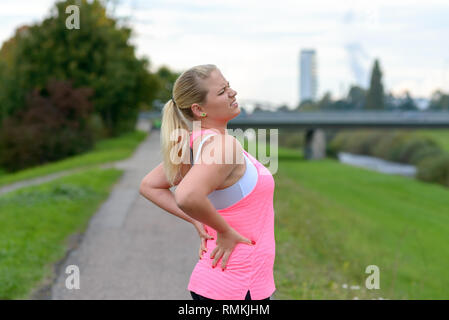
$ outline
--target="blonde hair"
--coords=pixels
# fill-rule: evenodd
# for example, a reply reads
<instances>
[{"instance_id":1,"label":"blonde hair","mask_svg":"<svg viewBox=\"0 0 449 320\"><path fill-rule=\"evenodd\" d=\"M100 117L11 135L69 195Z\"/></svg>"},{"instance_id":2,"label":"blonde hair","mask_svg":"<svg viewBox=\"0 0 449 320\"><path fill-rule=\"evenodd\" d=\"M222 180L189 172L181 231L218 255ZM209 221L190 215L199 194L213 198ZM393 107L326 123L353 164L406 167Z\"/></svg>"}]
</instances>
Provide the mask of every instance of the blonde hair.
<instances>
[{"instance_id":1,"label":"blonde hair","mask_svg":"<svg viewBox=\"0 0 449 320\"><path fill-rule=\"evenodd\" d=\"M208 90L203 81L208 78L213 70L218 69L214 64L206 64L192 67L181 74L174 83L172 96L175 101L171 99L164 105L162 112L162 118L160 136L161 152L163 160L164 171L168 182L172 186L181 173L181 163L190 163L189 144L189 137L186 133L192 130L194 117L191 107L194 103L201 104L206 103ZM181 145L181 150L176 154L172 153L180 147ZM175 157L179 157L180 162L174 160ZM177 144L178 148L174 148Z\"/></svg>"}]
</instances>

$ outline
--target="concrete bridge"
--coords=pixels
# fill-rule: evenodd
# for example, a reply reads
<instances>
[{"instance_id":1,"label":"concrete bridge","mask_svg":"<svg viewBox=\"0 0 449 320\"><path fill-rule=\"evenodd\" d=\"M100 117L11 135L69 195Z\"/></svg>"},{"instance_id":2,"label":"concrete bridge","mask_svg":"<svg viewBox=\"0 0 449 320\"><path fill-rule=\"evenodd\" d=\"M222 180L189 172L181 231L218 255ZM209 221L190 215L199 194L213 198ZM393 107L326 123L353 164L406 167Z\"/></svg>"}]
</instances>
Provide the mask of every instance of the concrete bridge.
<instances>
[{"instance_id":1,"label":"concrete bridge","mask_svg":"<svg viewBox=\"0 0 449 320\"><path fill-rule=\"evenodd\" d=\"M285 112L273 112L263 111L250 114L243 112L228 123L228 129L234 129L241 128L243 131L250 128L256 129L260 128L271 129L287 128L305 130L305 147L304 154L307 159L319 159L325 157L326 144L325 135L323 129L347 129L370 128L407 129L417 129L422 128L439 129L444 128L449 129L449 112L409 111L351 111L329 112L299 112L295 111ZM160 114L156 113L142 113L141 116L147 118L160 118Z\"/></svg>"}]
</instances>

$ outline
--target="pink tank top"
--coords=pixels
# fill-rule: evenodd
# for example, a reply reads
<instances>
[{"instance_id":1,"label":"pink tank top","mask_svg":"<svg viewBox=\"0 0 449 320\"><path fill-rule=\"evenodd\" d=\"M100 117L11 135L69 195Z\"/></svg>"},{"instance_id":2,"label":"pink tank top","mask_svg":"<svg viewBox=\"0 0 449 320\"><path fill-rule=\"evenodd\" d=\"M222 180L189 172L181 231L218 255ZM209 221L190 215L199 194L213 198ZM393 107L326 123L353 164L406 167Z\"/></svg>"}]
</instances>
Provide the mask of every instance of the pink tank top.
<instances>
[{"instance_id":1,"label":"pink tank top","mask_svg":"<svg viewBox=\"0 0 449 320\"><path fill-rule=\"evenodd\" d=\"M191 275L187 289L205 297L216 300L244 300L248 289L253 300L260 300L270 297L276 289L274 281L273 270L275 254L274 216L273 199L275 183L270 171L252 156L244 150L244 152L254 164L258 172L258 180L252 191L239 201L228 207L217 211L226 221L233 228L243 236L257 243L253 246L243 243L238 243L228 259L226 269L222 272L220 259L215 268L212 268L213 259L210 259L210 254L216 246L215 240L217 235L215 229L205 225L207 233L214 236L214 240L207 240L207 252L203 254L203 258L198 260ZM194 145L193 140L198 136L208 132L217 133L212 130L206 129L199 132L193 132L190 138L190 146Z\"/></svg>"}]
</instances>

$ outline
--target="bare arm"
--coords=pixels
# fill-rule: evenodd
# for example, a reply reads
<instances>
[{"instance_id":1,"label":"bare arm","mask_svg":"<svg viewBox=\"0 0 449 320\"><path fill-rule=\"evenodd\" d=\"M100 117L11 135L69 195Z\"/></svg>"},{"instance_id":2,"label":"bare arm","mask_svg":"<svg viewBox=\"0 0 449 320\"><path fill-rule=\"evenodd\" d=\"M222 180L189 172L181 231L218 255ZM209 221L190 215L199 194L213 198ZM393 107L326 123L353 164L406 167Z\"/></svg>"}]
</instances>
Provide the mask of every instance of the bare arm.
<instances>
[{"instance_id":1,"label":"bare arm","mask_svg":"<svg viewBox=\"0 0 449 320\"><path fill-rule=\"evenodd\" d=\"M140 194L150 201L166 211L190 223L194 223L194 219L190 216L185 213L176 203L174 193L169 189L161 189L146 187L143 184L140 189Z\"/></svg>"},{"instance_id":2,"label":"bare arm","mask_svg":"<svg viewBox=\"0 0 449 320\"><path fill-rule=\"evenodd\" d=\"M170 189L170 185L167 180L163 168L163 163L160 163L158 166L145 176L140 185L140 194L150 201L152 202L166 211L192 224L198 232L201 243L198 254L200 258L206 249L206 240L213 238L206 232L202 223L194 219L179 208L175 200L175 197L173 193ZM179 181L175 181L176 185Z\"/></svg>"},{"instance_id":3,"label":"bare arm","mask_svg":"<svg viewBox=\"0 0 449 320\"><path fill-rule=\"evenodd\" d=\"M219 232L225 232L229 230L229 225L217 211L208 198L208 195L215 190L222 184L232 171L236 164L234 163L225 163L226 153L234 152L236 148L236 140L232 136L226 135L217 135L208 139L201 151L201 155L209 156L209 151L213 151L214 162L210 163L200 161L193 166L177 187L175 194L176 203L183 211L196 220L201 222L209 226Z\"/></svg>"}]
</instances>

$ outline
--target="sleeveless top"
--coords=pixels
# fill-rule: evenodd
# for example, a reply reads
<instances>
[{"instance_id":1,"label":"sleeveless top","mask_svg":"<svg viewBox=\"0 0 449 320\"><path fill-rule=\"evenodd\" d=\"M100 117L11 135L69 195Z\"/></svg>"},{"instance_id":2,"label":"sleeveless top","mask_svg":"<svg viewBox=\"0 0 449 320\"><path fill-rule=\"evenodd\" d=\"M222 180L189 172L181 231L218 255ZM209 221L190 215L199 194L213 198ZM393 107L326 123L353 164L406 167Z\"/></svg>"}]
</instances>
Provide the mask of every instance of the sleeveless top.
<instances>
[{"instance_id":1,"label":"sleeveless top","mask_svg":"<svg viewBox=\"0 0 449 320\"><path fill-rule=\"evenodd\" d=\"M270 171L252 156L244 150L245 154L254 165L257 170L257 182L252 191L235 203L223 209L217 209L217 213L221 215L229 225L243 236L256 242L252 246L245 243L238 243L229 257L225 271L221 270L221 257L216 266L212 268L213 259L210 259L210 254L216 246L217 232L208 225L204 225L207 233L213 236L214 240L206 240L207 252L203 253L203 258L198 260L191 274L187 289L205 297L216 300L244 300L247 292L250 291L253 300L265 299L273 294L276 289L274 281L273 270L275 254L274 216L273 199L275 183ZM200 134L208 130L201 130ZM193 140L191 136L191 146Z\"/></svg>"},{"instance_id":2,"label":"sleeveless top","mask_svg":"<svg viewBox=\"0 0 449 320\"><path fill-rule=\"evenodd\" d=\"M230 186L226 188L214 191L207 196L216 209L222 209L227 207L235 203L250 193L255 186L257 182L257 170L253 163L249 159L244 153L246 165L246 169L244 175L237 182ZM201 142L198 149L196 158L194 163L193 158L193 148L192 150L193 141L199 134L199 132L195 132L191 137L190 149L191 153L191 163L194 164L198 159L201 154L201 149L204 142L210 137L218 133L213 133L205 137Z\"/></svg>"}]
</instances>

